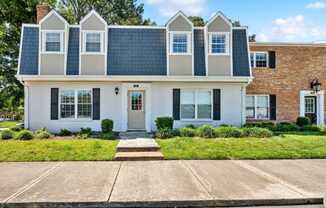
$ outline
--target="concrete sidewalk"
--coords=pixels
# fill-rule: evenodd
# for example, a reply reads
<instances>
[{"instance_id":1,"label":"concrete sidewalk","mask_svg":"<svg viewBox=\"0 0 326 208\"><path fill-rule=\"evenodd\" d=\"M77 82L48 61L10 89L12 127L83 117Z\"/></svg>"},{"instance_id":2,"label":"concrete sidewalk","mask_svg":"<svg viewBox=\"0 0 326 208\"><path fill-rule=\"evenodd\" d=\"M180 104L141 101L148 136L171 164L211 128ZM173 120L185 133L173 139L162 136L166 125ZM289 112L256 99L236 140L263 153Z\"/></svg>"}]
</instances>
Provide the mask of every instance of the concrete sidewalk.
<instances>
[{"instance_id":1,"label":"concrete sidewalk","mask_svg":"<svg viewBox=\"0 0 326 208\"><path fill-rule=\"evenodd\" d=\"M280 205L314 203L321 204L326 191L326 160L273 160L271 161L159 161L137 162L70 162L0 163L0 202L9 207L48 207L52 206L63 207L70 205L104 207L108 206L117 207L121 206L140 207L198 206L259 205ZM323 206L317 204L314 208Z\"/></svg>"}]
</instances>

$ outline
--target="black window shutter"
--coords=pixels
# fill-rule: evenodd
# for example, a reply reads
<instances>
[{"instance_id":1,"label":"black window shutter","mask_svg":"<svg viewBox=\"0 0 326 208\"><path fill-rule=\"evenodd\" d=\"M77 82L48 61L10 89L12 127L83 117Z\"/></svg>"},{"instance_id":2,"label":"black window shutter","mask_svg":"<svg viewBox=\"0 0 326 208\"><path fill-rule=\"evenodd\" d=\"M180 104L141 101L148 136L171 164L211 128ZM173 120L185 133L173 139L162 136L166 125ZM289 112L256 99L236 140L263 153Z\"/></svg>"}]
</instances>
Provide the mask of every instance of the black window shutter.
<instances>
[{"instance_id":1,"label":"black window shutter","mask_svg":"<svg viewBox=\"0 0 326 208\"><path fill-rule=\"evenodd\" d=\"M274 68L272 69L276 68L276 55L275 51L271 51L267 52L269 53L269 68Z\"/></svg>"},{"instance_id":2,"label":"black window shutter","mask_svg":"<svg viewBox=\"0 0 326 208\"><path fill-rule=\"evenodd\" d=\"M213 89L213 120L221 120L221 90L219 89Z\"/></svg>"},{"instance_id":3,"label":"black window shutter","mask_svg":"<svg viewBox=\"0 0 326 208\"><path fill-rule=\"evenodd\" d=\"M58 101L59 97L59 89L57 88L51 88L51 99L50 114L51 120L58 120L58 115L59 105Z\"/></svg>"},{"instance_id":4,"label":"black window shutter","mask_svg":"<svg viewBox=\"0 0 326 208\"><path fill-rule=\"evenodd\" d=\"M100 120L100 88L93 88L93 120Z\"/></svg>"},{"instance_id":5,"label":"black window shutter","mask_svg":"<svg viewBox=\"0 0 326 208\"><path fill-rule=\"evenodd\" d=\"M270 98L270 120L276 120L276 95L271 95L269 96Z\"/></svg>"},{"instance_id":6,"label":"black window shutter","mask_svg":"<svg viewBox=\"0 0 326 208\"><path fill-rule=\"evenodd\" d=\"M180 120L180 89L173 89L173 119L176 120Z\"/></svg>"}]
</instances>

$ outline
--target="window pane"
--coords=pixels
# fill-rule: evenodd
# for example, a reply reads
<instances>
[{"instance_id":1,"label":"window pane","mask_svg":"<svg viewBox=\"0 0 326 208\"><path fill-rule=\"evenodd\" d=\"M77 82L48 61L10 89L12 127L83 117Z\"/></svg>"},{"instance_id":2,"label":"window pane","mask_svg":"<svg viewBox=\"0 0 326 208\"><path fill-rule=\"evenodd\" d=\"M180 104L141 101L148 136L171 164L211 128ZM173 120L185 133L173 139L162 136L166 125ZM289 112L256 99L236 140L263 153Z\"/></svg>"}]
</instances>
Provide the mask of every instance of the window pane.
<instances>
[{"instance_id":1,"label":"window pane","mask_svg":"<svg viewBox=\"0 0 326 208\"><path fill-rule=\"evenodd\" d=\"M269 106L268 101L268 96L257 96L257 109L256 107L257 115L257 119L268 119L268 110L269 112L268 104Z\"/></svg>"},{"instance_id":2,"label":"window pane","mask_svg":"<svg viewBox=\"0 0 326 208\"><path fill-rule=\"evenodd\" d=\"M197 96L197 109L198 107L197 114L198 114L197 117L199 119L210 119L211 117L211 108L212 110L211 103L211 92L209 91L198 91Z\"/></svg>"},{"instance_id":3,"label":"window pane","mask_svg":"<svg viewBox=\"0 0 326 208\"><path fill-rule=\"evenodd\" d=\"M60 113L61 118L74 118L75 116L75 95L74 90L62 90L60 94L60 98L61 104L60 102L61 115Z\"/></svg>"},{"instance_id":4,"label":"window pane","mask_svg":"<svg viewBox=\"0 0 326 208\"><path fill-rule=\"evenodd\" d=\"M86 52L100 52L101 50L101 37L100 33L86 33Z\"/></svg>"},{"instance_id":5,"label":"window pane","mask_svg":"<svg viewBox=\"0 0 326 208\"><path fill-rule=\"evenodd\" d=\"M265 53L256 53L256 67L267 67L267 54Z\"/></svg>"},{"instance_id":6,"label":"window pane","mask_svg":"<svg viewBox=\"0 0 326 208\"><path fill-rule=\"evenodd\" d=\"M187 47L187 43L188 35L186 34L173 34L173 53L186 53L188 52Z\"/></svg>"},{"instance_id":7,"label":"window pane","mask_svg":"<svg viewBox=\"0 0 326 208\"><path fill-rule=\"evenodd\" d=\"M78 107L77 105L78 113L78 118L91 118L92 108L91 92L92 93L90 90L80 90L77 92L78 96Z\"/></svg>"},{"instance_id":8,"label":"window pane","mask_svg":"<svg viewBox=\"0 0 326 208\"><path fill-rule=\"evenodd\" d=\"M60 33L46 33L46 39L45 50L51 52L56 52L60 51Z\"/></svg>"},{"instance_id":9,"label":"window pane","mask_svg":"<svg viewBox=\"0 0 326 208\"><path fill-rule=\"evenodd\" d=\"M226 53L226 36L222 34L213 34L211 37L211 53Z\"/></svg>"},{"instance_id":10,"label":"window pane","mask_svg":"<svg viewBox=\"0 0 326 208\"><path fill-rule=\"evenodd\" d=\"M251 119L255 118L255 109L254 104L255 106L254 96L246 96L246 115L247 119Z\"/></svg>"},{"instance_id":11,"label":"window pane","mask_svg":"<svg viewBox=\"0 0 326 208\"><path fill-rule=\"evenodd\" d=\"M195 117L195 93L192 91L181 91L181 98L180 96L181 102L181 118L184 119L194 119Z\"/></svg>"},{"instance_id":12,"label":"window pane","mask_svg":"<svg viewBox=\"0 0 326 208\"><path fill-rule=\"evenodd\" d=\"M254 53L250 53L251 68L252 67L254 67Z\"/></svg>"},{"instance_id":13,"label":"window pane","mask_svg":"<svg viewBox=\"0 0 326 208\"><path fill-rule=\"evenodd\" d=\"M136 111L141 111L142 109L142 98L143 100L142 95L144 95L140 92L132 92L131 95L131 110Z\"/></svg>"},{"instance_id":14,"label":"window pane","mask_svg":"<svg viewBox=\"0 0 326 208\"><path fill-rule=\"evenodd\" d=\"M311 97L305 97L305 113L315 113L315 99Z\"/></svg>"}]
</instances>

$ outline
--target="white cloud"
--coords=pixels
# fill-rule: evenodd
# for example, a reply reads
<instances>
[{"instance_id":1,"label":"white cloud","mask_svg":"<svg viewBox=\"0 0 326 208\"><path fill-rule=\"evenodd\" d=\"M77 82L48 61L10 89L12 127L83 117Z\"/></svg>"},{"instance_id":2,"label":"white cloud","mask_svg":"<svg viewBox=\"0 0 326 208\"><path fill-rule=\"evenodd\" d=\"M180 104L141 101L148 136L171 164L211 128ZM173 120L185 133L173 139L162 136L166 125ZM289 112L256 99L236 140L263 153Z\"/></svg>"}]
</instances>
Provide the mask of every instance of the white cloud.
<instances>
[{"instance_id":1,"label":"white cloud","mask_svg":"<svg viewBox=\"0 0 326 208\"><path fill-rule=\"evenodd\" d=\"M173 16L176 13L180 10L182 10L187 15L201 15L205 12L207 3L207 0L146 0L147 3L156 7L157 7L161 15L169 17Z\"/></svg>"},{"instance_id":2,"label":"white cloud","mask_svg":"<svg viewBox=\"0 0 326 208\"><path fill-rule=\"evenodd\" d=\"M306 7L306 8L311 9L325 9L326 7L326 3L318 1L316 2L307 4Z\"/></svg>"},{"instance_id":3,"label":"white cloud","mask_svg":"<svg viewBox=\"0 0 326 208\"><path fill-rule=\"evenodd\" d=\"M296 41L306 41L310 42L318 40L324 38L326 34L326 30L320 27L313 24L308 24L305 20L305 16L301 15L291 17L283 18L278 18L272 21L272 25L271 28L265 30L257 34L257 41L289 41L291 42Z\"/></svg>"}]
</instances>

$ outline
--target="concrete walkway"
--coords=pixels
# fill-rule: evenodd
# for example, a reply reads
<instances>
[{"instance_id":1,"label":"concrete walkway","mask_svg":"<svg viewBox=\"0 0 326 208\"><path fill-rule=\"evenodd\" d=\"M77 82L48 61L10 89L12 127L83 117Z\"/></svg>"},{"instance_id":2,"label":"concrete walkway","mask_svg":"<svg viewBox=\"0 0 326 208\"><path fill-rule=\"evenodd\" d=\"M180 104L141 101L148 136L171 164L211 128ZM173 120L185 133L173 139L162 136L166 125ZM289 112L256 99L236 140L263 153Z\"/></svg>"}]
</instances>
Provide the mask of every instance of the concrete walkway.
<instances>
[{"instance_id":1,"label":"concrete walkway","mask_svg":"<svg viewBox=\"0 0 326 208\"><path fill-rule=\"evenodd\" d=\"M69 205L105 207L106 206L155 207L194 206L207 207L211 206L244 205L270 205L303 204L309 202L321 204L326 191L326 160L274 160L270 161L162 161L128 162L66 162L0 163L0 200L2 205L6 204L10 207L45 207ZM313 208L321 208L323 205L314 205Z\"/></svg>"}]
</instances>

